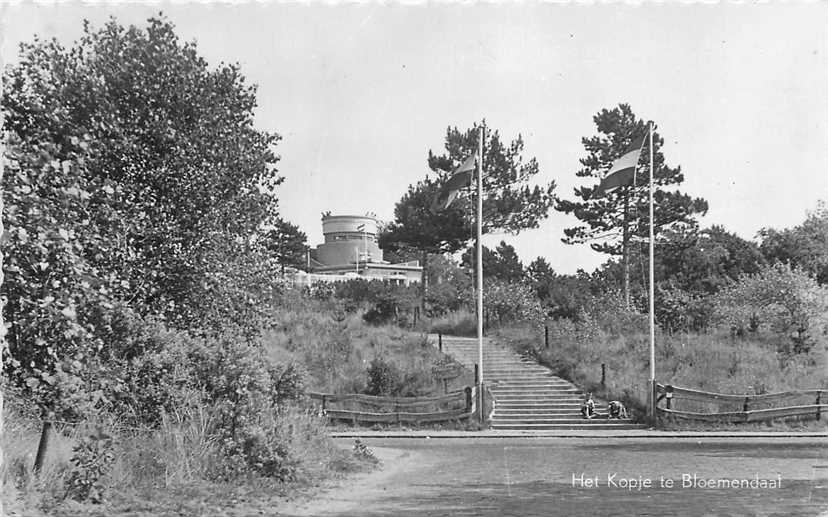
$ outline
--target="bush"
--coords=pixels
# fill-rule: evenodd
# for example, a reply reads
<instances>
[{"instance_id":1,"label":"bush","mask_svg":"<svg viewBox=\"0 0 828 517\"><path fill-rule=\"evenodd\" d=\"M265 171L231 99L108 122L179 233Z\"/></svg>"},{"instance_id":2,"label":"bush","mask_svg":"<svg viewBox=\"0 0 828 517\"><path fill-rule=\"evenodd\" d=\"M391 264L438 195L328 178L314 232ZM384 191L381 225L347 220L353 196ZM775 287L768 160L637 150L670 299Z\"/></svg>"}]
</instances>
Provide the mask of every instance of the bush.
<instances>
[{"instance_id":1,"label":"bush","mask_svg":"<svg viewBox=\"0 0 828 517\"><path fill-rule=\"evenodd\" d=\"M111 468L115 460L112 437L100 428L86 438L79 441L74 447L71 462L73 466L66 481L66 495L79 501L89 500L94 503L103 503L105 487L102 481Z\"/></svg>"},{"instance_id":2,"label":"bush","mask_svg":"<svg viewBox=\"0 0 828 517\"><path fill-rule=\"evenodd\" d=\"M376 357L370 364L367 371L368 380L366 389L366 393L370 395L387 396L398 393L403 383L403 375L401 371L395 364L380 357Z\"/></svg>"},{"instance_id":3,"label":"bush","mask_svg":"<svg viewBox=\"0 0 828 517\"><path fill-rule=\"evenodd\" d=\"M718 324L728 327L734 336L743 336L748 332L769 332L782 340L777 349L783 353L803 353L810 350L816 339L822 338L826 332L826 316L828 312L828 288L819 286L815 279L802 271L783 264L775 264L764 268L757 274L742 277L739 281L719 292L713 299L715 318Z\"/></svg>"},{"instance_id":4,"label":"bush","mask_svg":"<svg viewBox=\"0 0 828 517\"><path fill-rule=\"evenodd\" d=\"M513 282L505 282L500 279L484 279L484 308L486 321L491 325L501 325L522 322L537 325L543 324L544 314L542 306L530 288L524 284Z\"/></svg>"},{"instance_id":5,"label":"bush","mask_svg":"<svg viewBox=\"0 0 828 517\"><path fill-rule=\"evenodd\" d=\"M473 337L477 335L477 319L475 315L467 312L454 312L430 322L429 333L437 333L452 336L458 336Z\"/></svg>"}]
</instances>

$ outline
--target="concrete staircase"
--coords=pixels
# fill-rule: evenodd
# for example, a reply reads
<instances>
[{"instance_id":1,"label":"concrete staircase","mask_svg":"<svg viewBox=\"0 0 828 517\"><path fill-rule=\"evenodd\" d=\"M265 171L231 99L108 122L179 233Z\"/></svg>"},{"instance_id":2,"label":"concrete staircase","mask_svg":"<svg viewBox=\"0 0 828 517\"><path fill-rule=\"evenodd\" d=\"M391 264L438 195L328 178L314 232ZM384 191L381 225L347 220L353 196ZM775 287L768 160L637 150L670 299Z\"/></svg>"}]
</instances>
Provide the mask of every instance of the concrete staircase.
<instances>
[{"instance_id":1,"label":"concrete staircase","mask_svg":"<svg viewBox=\"0 0 828 517\"><path fill-rule=\"evenodd\" d=\"M584 419L579 411L584 398L584 392L569 382L554 375L546 368L529 359L521 357L513 351L484 339L483 354L483 379L494 397L494 411L491 421L491 428L497 430L588 430L607 429L618 430L646 428L645 424L635 424L625 419L607 419L607 408L604 402L596 400L596 418ZM478 346L476 338L465 338L442 336L443 351L472 370L478 361ZM438 345L438 336L434 335L432 339L434 345Z\"/></svg>"}]
</instances>

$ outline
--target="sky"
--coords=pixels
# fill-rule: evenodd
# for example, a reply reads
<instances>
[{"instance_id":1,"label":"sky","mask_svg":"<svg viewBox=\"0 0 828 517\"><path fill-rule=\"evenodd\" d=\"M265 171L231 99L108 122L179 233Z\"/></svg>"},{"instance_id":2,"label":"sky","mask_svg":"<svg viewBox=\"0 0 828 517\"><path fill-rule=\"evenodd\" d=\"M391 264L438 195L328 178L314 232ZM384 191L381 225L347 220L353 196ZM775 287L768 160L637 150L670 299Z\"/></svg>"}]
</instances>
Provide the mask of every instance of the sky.
<instances>
[{"instance_id":1,"label":"sky","mask_svg":"<svg viewBox=\"0 0 828 517\"><path fill-rule=\"evenodd\" d=\"M392 220L394 206L407 187L426 176L428 151L442 152L447 126L468 128L483 118L506 139L524 136L524 158L537 157L540 169L536 182L556 181L558 196L573 200L573 188L590 183L575 176L584 153L580 138L597 133L591 118L600 110L628 102L638 117L656 122L665 141L663 151L669 166L680 165L686 179L680 190L707 199L711 208L700 224L719 224L749 240L763 227L783 228L798 225L820 200L828 201L828 3L703 4L441 3L400 5L371 3L121 4L0 4L3 61L14 63L19 42L54 37L67 44L81 36L83 18L100 27L111 15L124 24L144 25L147 18L163 10L183 40L197 42L199 51L212 65L237 61L248 81L258 85L257 127L281 134L279 171L286 179L278 191L281 214L306 232L311 246L322 242L320 213L355 214L375 213L381 220ZM584 245L563 245L563 229L578 224L576 218L552 210L540 227L517 235L486 235L484 243L510 242L525 263L543 255L557 272L590 271L607 259Z\"/></svg>"}]
</instances>

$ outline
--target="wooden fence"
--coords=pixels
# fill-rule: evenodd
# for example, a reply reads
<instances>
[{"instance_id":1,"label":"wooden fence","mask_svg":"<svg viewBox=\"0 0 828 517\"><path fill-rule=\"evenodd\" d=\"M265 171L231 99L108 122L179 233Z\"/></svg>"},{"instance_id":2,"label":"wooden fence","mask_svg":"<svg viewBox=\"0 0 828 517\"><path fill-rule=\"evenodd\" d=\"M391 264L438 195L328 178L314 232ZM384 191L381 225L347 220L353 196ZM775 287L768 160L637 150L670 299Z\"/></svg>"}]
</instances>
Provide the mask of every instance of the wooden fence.
<instances>
[{"instance_id":1,"label":"wooden fence","mask_svg":"<svg viewBox=\"0 0 828 517\"><path fill-rule=\"evenodd\" d=\"M682 419L699 420L714 422L754 422L793 417L813 417L819 421L823 412L828 412L828 406L825 402L826 390L820 389L800 390L758 395L739 395L723 394L657 384L656 390L657 396L656 412L661 416L671 416ZM699 407L707 410L712 406L717 406L715 411L699 411ZM685 407L678 409L678 400L684 400L680 405ZM661 407L657 404L664 402L665 407ZM727 410L721 411L723 405ZM694 411L689 412L687 406Z\"/></svg>"},{"instance_id":2,"label":"wooden fence","mask_svg":"<svg viewBox=\"0 0 828 517\"><path fill-rule=\"evenodd\" d=\"M405 397L383 397L358 394L344 394L308 393L311 399L320 401L322 411L332 420L345 420L355 423L421 423L447 421L469 418L476 412L476 387L466 387L465 389L452 392L442 396L409 398Z\"/></svg>"}]
</instances>

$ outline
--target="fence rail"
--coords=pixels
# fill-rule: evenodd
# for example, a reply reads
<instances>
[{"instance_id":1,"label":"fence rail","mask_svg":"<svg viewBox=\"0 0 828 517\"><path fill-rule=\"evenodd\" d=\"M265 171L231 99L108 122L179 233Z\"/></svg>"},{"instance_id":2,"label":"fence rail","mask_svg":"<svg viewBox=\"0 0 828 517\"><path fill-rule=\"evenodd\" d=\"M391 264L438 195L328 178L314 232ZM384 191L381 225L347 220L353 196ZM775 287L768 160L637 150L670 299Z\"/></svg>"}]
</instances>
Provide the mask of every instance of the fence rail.
<instances>
[{"instance_id":1,"label":"fence rail","mask_svg":"<svg viewBox=\"0 0 828 517\"><path fill-rule=\"evenodd\" d=\"M729 421L734 422L757 422L782 418L812 416L819 420L824 412L828 412L828 404L822 402L827 390L819 389L799 390L757 395L746 395L724 394L666 385L656 384L657 400L656 408L659 415L676 417L681 419L698 420L713 422ZM677 399L688 399L700 402L715 403L735 403L741 405L741 411L728 411L706 412L679 410L673 407ZM758 406L776 403L780 404L793 399L799 399L800 403L767 408ZM801 404L802 398L813 398L814 404ZM657 404L665 400L666 407L661 407Z\"/></svg>"},{"instance_id":2,"label":"fence rail","mask_svg":"<svg viewBox=\"0 0 828 517\"><path fill-rule=\"evenodd\" d=\"M476 412L476 387L468 387L442 396L410 398L406 397L383 397L358 394L344 394L308 393L309 397L320 402L322 411L331 419L347 420L356 423L420 423L445 421L469 418ZM340 406L349 403L358 407L355 409ZM424 410L412 411L419 408Z\"/></svg>"}]
</instances>

